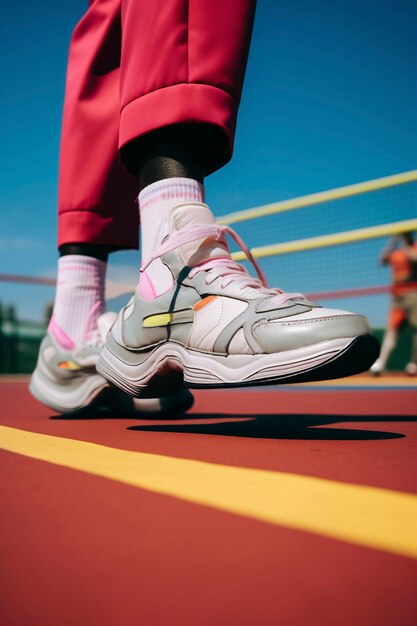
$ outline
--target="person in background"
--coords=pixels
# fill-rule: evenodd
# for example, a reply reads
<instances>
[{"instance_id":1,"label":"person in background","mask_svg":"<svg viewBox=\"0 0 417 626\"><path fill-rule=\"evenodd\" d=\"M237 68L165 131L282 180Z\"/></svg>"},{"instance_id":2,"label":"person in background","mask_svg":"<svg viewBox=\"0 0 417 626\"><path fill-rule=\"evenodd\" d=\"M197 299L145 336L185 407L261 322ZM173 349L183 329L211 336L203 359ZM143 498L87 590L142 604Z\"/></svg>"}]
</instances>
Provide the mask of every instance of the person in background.
<instances>
[{"instance_id":1,"label":"person in background","mask_svg":"<svg viewBox=\"0 0 417 626\"><path fill-rule=\"evenodd\" d=\"M392 298L387 327L384 337L379 358L372 366L370 371L375 375L380 375L384 372L389 358L397 343L399 332L408 324L411 328L413 333L411 358L405 369L409 375L417 375L417 244L414 240L413 232L406 232L392 238L382 252L380 258L381 264L390 266L392 275Z\"/></svg>"}]
</instances>

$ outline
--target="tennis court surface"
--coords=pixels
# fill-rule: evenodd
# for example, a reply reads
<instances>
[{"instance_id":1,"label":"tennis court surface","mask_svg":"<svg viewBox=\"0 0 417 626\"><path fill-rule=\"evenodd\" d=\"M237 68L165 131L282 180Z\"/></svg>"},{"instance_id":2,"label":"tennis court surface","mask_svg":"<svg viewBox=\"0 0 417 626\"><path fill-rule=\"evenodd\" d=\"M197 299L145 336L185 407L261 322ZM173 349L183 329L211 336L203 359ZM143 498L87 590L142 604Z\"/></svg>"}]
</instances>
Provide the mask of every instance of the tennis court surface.
<instances>
[{"instance_id":1,"label":"tennis court surface","mask_svg":"<svg viewBox=\"0 0 417 626\"><path fill-rule=\"evenodd\" d=\"M330 383L223 391L196 392L196 404L188 415L176 420L132 420L115 414L87 419L68 419L53 413L30 398L25 377L4 378L0 384L1 498L1 623L8 626L161 625L187 626L260 625L323 625L410 626L415 623L417 604L415 589L417 570L416 423L417 401L416 379L399 376L377 379L361 376Z\"/></svg>"}]
</instances>

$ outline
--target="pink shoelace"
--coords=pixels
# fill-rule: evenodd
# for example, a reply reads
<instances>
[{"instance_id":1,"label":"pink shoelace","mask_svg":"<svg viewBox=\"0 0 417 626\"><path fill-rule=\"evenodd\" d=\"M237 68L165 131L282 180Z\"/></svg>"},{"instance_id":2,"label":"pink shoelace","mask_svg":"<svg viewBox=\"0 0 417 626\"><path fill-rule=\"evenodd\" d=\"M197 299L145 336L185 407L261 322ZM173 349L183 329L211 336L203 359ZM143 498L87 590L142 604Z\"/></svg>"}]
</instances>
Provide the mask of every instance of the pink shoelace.
<instances>
[{"instance_id":1,"label":"pink shoelace","mask_svg":"<svg viewBox=\"0 0 417 626\"><path fill-rule=\"evenodd\" d=\"M141 273L156 259L181 246L200 239L212 238L225 244L225 234L231 236L255 268L258 278L252 277L245 268L228 257L220 257L202 262L191 269L189 276L191 278L200 272L207 272L206 283L209 284L222 277L221 288L227 287L232 282L238 285L241 290L249 287L258 289L265 295L275 296L273 302L278 305L283 304L288 300L294 298L305 299L302 293L286 293L278 288L268 288L266 278L259 265L247 246L235 231L230 226L213 224L214 225L196 225L182 229L176 232L157 248L152 256L140 268Z\"/></svg>"}]
</instances>

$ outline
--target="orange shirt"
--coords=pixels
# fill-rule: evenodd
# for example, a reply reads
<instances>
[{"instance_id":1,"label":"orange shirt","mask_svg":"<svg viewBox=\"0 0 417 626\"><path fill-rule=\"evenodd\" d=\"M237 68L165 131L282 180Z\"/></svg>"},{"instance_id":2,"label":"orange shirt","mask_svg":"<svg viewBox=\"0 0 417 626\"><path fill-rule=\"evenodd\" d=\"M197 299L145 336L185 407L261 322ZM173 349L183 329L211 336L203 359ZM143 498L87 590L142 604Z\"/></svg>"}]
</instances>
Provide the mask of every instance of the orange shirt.
<instances>
[{"instance_id":1,"label":"orange shirt","mask_svg":"<svg viewBox=\"0 0 417 626\"><path fill-rule=\"evenodd\" d=\"M399 248L399 249L392 251L389 256L389 263L391 267L393 284L396 285L406 282L412 282L416 281L417 267L417 262L409 259L406 254L403 248ZM417 242L411 248L417 252ZM401 292L403 294L405 286L404 286ZM415 290L415 286L410 288Z\"/></svg>"}]
</instances>

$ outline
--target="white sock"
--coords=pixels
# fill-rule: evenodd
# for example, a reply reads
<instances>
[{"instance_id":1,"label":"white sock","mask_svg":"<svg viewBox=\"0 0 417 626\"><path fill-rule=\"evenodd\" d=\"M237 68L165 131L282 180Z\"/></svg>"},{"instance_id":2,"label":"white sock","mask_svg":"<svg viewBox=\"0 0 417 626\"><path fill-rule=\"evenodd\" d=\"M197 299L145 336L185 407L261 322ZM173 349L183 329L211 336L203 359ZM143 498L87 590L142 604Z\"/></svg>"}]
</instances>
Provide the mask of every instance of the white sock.
<instances>
[{"instance_id":1,"label":"white sock","mask_svg":"<svg viewBox=\"0 0 417 626\"><path fill-rule=\"evenodd\" d=\"M204 188L202 184L195 180L186 178L168 178L152 184L144 188L139 195L139 204L141 228L141 251L142 263L146 262L159 245L166 234L164 230L167 221L173 209L180 204L196 202L204 202Z\"/></svg>"},{"instance_id":2,"label":"white sock","mask_svg":"<svg viewBox=\"0 0 417 626\"><path fill-rule=\"evenodd\" d=\"M162 241L174 231L198 224L212 224L216 221L210 209L204 202L204 187L194 179L170 178L155 183L145 188L139 195L139 202L141 226L142 264L149 260ZM169 290L173 284L173 274L159 257L153 261L141 274L139 284L139 290L141 297L148 300L153 299ZM227 245L218 241L214 237L190 243L180 247L180 252L184 265L198 263L211 258L230 256Z\"/></svg>"},{"instance_id":3,"label":"white sock","mask_svg":"<svg viewBox=\"0 0 417 626\"><path fill-rule=\"evenodd\" d=\"M59 258L56 295L49 331L53 334L62 347L69 350L88 342L97 340L98 334L97 321L99 316L105 312L105 280L107 263L92 257L81 255L68 255Z\"/></svg>"}]
</instances>

